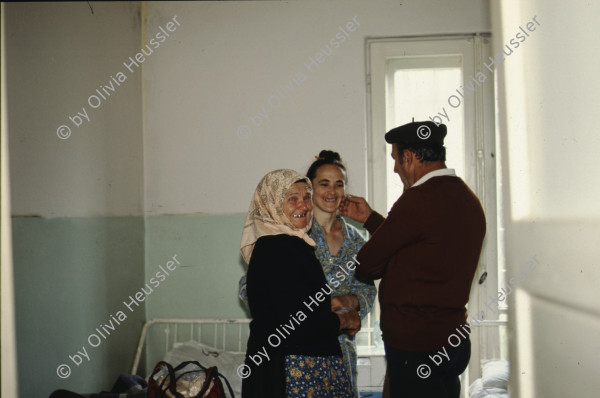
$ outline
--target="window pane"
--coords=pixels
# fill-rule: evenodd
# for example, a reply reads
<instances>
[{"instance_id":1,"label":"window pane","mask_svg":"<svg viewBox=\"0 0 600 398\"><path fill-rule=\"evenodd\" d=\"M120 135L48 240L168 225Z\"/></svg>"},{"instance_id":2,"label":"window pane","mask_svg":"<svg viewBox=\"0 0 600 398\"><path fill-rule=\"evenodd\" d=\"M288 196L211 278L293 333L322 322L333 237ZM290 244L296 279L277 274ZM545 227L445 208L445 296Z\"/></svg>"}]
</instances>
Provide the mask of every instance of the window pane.
<instances>
[{"instance_id":1,"label":"window pane","mask_svg":"<svg viewBox=\"0 0 600 398\"><path fill-rule=\"evenodd\" d=\"M462 70L461 66L420 68L402 68L402 61L397 59L388 64L388 69L387 73L388 81L386 93L387 101L386 131L412 121L428 120L444 107L448 110L448 97L458 89L462 91ZM446 165L450 168L454 168L458 176L464 177L465 162L464 151L464 113L459 109L453 109L452 114L447 113L450 118L450 122L444 121L448 129L448 133L444 141L446 148ZM394 166L394 161L391 157L391 145L386 145L387 168L387 206L388 212L401 194L403 189L403 185L398 175L393 172ZM406 61L414 66L416 60L412 58ZM431 63L432 58L424 58L424 63Z\"/></svg>"}]
</instances>

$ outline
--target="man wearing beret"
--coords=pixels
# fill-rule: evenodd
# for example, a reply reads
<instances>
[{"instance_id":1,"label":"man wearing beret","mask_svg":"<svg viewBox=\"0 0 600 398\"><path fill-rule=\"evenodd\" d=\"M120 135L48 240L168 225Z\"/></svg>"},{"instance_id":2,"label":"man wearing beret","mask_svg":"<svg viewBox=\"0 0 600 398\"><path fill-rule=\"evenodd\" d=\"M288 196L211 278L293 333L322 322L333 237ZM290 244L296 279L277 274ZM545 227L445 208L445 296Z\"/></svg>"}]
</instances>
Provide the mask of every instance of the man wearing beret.
<instances>
[{"instance_id":1,"label":"man wearing beret","mask_svg":"<svg viewBox=\"0 0 600 398\"><path fill-rule=\"evenodd\" d=\"M484 213L479 200L464 182L446 167L444 141L447 126L428 121L409 123L391 130L384 137L392 146L392 156L395 161L394 171L399 175L404 185L404 192L395 203L386 218L372 210L363 198L347 196L340 208L341 214L362 222L372 236L357 254L356 276L368 280L381 279L379 294L382 336L385 346L391 397L424 398L458 398L460 393L459 375L466 369L470 358L469 326L467 322L466 306L482 247L486 226Z\"/></svg>"}]
</instances>

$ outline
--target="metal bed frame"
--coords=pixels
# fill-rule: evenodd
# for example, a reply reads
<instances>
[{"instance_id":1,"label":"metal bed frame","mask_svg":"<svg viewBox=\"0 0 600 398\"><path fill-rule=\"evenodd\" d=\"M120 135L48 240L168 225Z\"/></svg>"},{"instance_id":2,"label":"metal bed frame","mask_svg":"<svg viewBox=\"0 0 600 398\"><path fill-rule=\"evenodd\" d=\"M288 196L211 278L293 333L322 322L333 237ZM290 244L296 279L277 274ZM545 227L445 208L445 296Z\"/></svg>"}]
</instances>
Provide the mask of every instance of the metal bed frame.
<instances>
[{"instance_id":1,"label":"metal bed frame","mask_svg":"<svg viewBox=\"0 0 600 398\"><path fill-rule=\"evenodd\" d=\"M250 319L237 318L235 319L193 319L171 318L157 318L145 322L141 332L132 369L131 374L136 374L143 354L148 333L154 325L163 325L165 354L179 341L178 337L183 332L179 329L185 328L189 329L189 340L193 340L207 344L211 344L214 348L226 350L228 346L227 341L227 335L231 336L231 330L237 328L237 345L234 341L234 347L237 347L237 351L227 351L234 353L245 353L246 342L248 337ZM203 340L202 332L212 325L212 341ZM230 341L229 347L233 346Z\"/></svg>"}]
</instances>

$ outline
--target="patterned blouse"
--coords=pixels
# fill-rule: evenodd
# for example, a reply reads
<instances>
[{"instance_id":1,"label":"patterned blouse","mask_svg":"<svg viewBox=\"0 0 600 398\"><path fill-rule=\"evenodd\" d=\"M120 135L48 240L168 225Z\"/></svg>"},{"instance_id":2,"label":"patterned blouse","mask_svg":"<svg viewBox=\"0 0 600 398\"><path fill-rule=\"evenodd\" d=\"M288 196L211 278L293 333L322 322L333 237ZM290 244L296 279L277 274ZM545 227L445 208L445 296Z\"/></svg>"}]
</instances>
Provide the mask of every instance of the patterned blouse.
<instances>
[{"instance_id":1,"label":"patterned blouse","mask_svg":"<svg viewBox=\"0 0 600 398\"><path fill-rule=\"evenodd\" d=\"M356 279L353 268L357 264L354 258L364 243L364 239L356 228L346 222L343 218L339 217L341 223L344 242L335 256L331 255L322 227L315 218L309 235L316 242L315 253L322 266L326 281L337 281L329 284L334 290L333 296L354 295L358 298L360 305L359 315L363 320L371 310L377 293L376 288L372 282L364 283ZM344 361L349 371L355 396L358 398L357 375L357 356L355 338L345 334L340 334L339 339ZM248 305L246 293L246 276L243 276L239 284L239 296ZM354 263L349 268L347 263Z\"/></svg>"},{"instance_id":2,"label":"patterned blouse","mask_svg":"<svg viewBox=\"0 0 600 398\"><path fill-rule=\"evenodd\" d=\"M355 295L358 299L360 303L360 316L363 320L371 310L376 294L376 289L373 282L368 283L364 283L356 279L354 275L354 271L348 268L348 261L353 263L352 269L357 264L354 258L364 243L364 239L355 227L347 223L341 216L339 219L342 225L342 229L344 240L342 245L335 257L331 255L329 249L323 229L316 219L313 219L313 225L309 235L316 242L315 253L322 265L325 276L328 281L334 279L341 282L340 286L335 288L333 296L350 295ZM350 274L345 280L341 281L340 274L336 274L341 271Z\"/></svg>"},{"instance_id":3,"label":"patterned blouse","mask_svg":"<svg viewBox=\"0 0 600 398\"><path fill-rule=\"evenodd\" d=\"M331 255L322 227L314 217L313 225L309 235L316 242L315 253L323 268L326 280L336 280L342 282L334 290L333 296L354 295L358 298L360 305L359 315L363 320L371 310L374 302L377 291L372 281L364 283L355 278L354 271L348 268L348 263L352 261L353 267L357 264L354 258L364 243L364 239L356 228L340 217L344 239L343 244L335 256ZM339 339L344 359L344 363L348 366L355 395L358 398L357 373L357 356L355 338L346 334L340 334ZM342 281L340 276L345 276L346 271L350 275Z\"/></svg>"}]
</instances>

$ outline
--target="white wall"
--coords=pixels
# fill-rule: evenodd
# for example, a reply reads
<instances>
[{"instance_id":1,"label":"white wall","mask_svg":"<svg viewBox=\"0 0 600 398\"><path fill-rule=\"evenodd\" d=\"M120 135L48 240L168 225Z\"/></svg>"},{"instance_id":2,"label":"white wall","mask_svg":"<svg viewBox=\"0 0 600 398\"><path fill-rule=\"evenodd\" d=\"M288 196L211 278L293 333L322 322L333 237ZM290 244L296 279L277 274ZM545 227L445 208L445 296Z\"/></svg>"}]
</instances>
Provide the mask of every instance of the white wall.
<instances>
[{"instance_id":1,"label":"white wall","mask_svg":"<svg viewBox=\"0 0 600 398\"><path fill-rule=\"evenodd\" d=\"M538 397L597 396L600 383L597 375L600 364L600 296L598 292L600 245L600 190L595 170L600 139L597 133L597 114L600 103L600 82L597 78L597 66L600 62L599 29L596 22L600 7L597 3L577 1L567 4L555 0L520 2L516 1L494 2L493 15L496 52L536 15L540 24L499 69L499 112L505 210L503 217L506 229L506 255L509 277L516 275L518 269L535 255L540 263L529 274L525 282L510 299L512 397Z\"/></svg>"},{"instance_id":2,"label":"white wall","mask_svg":"<svg viewBox=\"0 0 600 398\"><path fill-rule=\"evenodd\" d=\"M181 25L144 67L144 101L145 214L245 212L256 184L266 172L279 168L293 168L304 173L321 148L338 150L349 165L350 191L360 195L366 194L366 120L365 37L377 37L490 31L486 1L362 1L309 1L285 2L149 2L145 33L148 38L154 37L159 27L176 15ZM334 38L339 28L355 17L360 26L311 73L304 65ZM252 128L249 137L241 140L236 133L241 124ZM266 111L268 119L257 127L250 119ZM289 83L300 71L305 75L305 82ZM294 88L286 94L282 89L286 84Z\"/></svg>"},{"instance_id":3,"label":"white wall","mask_svg":"<svg viewBox=\"0 0 600 398\"><path fill-rule=\"evenodd\" d=\"M138 5L134 3L91 3L94 14L87 3L27 3L15 5L11 11L28 19L11 26L9 35L19 37L19 50L9 54L15 61L9 65L8 76L19 76L6 84L12 102L7 105L11 120L11 160L13 214L49 217L115 215L139 215L145 206L145 214L218 213L246 212L254 185L268 171L286 166L304 172L318 151L325 148L337 149L349 164L350 190L359 195L366 194L366 105L364 37L437 34L488 31L490 27L485 1L342 1L324 2L309 0L289 2L149 2L144 8L143 38L139 38ZM124 66L175 16L181 25L132 72ZM310 72L305 65L354 17L359 25L324 62ZM121 71L127 80L108 97L102 90ZM94 110L87 101L99 88L107 98ZM90 119L77 127L69 118L84 110ZM57 139L57 130L62 124L71 127L70 139ZM250 137L238 137L237 130L243 125L251 127ZM267 116L258 128L252 120L265 111ZM300 82L297 73L303 72L305 80ZM40 38L39 32L51 32Z\"/></svg>"},{"instance_id":4,"label":"white wall","mask_svg":"<svg viewBox=\"0 0 600 398\"><path fill-rule=\"evenodd\" d=\"M125 72L126 80L119 86L109 77L126 70L122 63L139 50L140 30L138 5L132 2L91 3L93 14L87 2L68 2L64 3L13 3L5 7L11 18L7 20L7 89L10 139L12 190L12 214L17 215L38 215L44 217L71 217L140 215L142 206L142 108L141 71ZM57 135L57 130L62 124L71 128L71 137L62 141ZM115 91L108 96L102 91L105 101L94 91L111 82ZM88 116L76 120L78 127L69 119L79 112ZM93 108L87 102L92 94L103 100L100 105L92 99Z\"/></svg>"}]
</instances>

